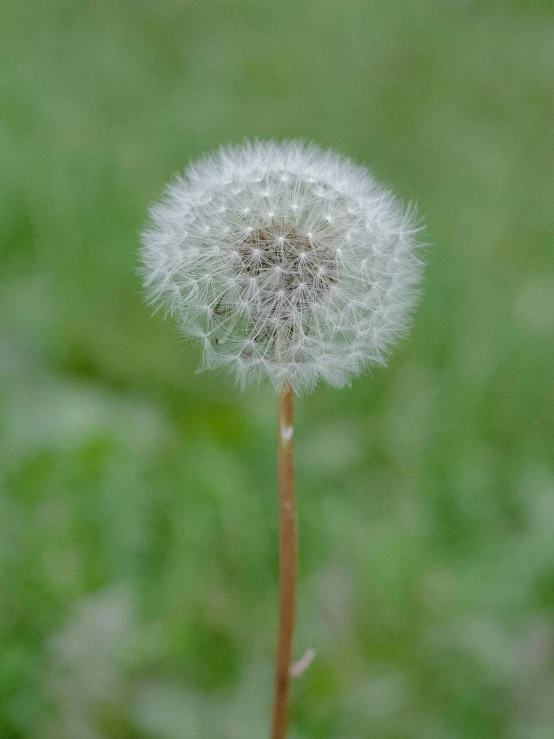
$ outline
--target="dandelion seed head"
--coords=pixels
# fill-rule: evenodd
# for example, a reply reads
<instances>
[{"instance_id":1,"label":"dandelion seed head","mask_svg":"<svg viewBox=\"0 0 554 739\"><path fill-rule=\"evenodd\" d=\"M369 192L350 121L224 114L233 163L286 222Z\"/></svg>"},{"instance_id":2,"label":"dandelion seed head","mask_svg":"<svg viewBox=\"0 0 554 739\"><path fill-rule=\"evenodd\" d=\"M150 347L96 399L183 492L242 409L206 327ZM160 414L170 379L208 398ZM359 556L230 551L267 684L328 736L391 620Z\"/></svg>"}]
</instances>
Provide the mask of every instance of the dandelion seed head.
<instances>
[{"instance_id":1,"label":"dandelion seed head","mask_svg":"<svg viewBox=\"0 0 554 739\"><path fill-rule=\"evenodd\" d=\"M173 315L183 333L202 340L204 368L224 366L232 370L240 384L268 377L277 388L289 383L297 393L312 388L321 379L340 388L370 364L383 364L388 351L409 325L422 268L417 252L414 208L404 211L399 202L362 167L316 145L293 142L257 142L224 148L192 165L166 189L164 200L151 209L151 221L142 235L142 257L144 281L150 301Z\"/></svg>"}]
</instances>

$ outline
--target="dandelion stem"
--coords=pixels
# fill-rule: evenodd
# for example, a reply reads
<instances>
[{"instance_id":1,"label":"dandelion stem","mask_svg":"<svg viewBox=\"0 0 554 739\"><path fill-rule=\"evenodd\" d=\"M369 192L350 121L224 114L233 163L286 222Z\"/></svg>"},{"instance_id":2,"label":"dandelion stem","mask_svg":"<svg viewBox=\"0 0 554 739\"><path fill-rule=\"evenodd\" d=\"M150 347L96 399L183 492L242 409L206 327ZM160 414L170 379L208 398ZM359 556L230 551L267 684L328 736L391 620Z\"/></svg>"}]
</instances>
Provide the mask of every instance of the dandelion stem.
<instances>
[{"instance_id":1,"label":"dandelion stem","mask_svg":"<svg viewBox=\"0 0 554 739\"><path fill-rule=\"evenodd\" d=\"M293 435L293 398L292 389L288 385L279 391L278 406L278 422L279 426L278 447L279 517L279 630L276 660L275 693L271 739L285 739L288 720L288 700L290 669L295 612L296 560L297 545L296 534L294 484Z\"/></svg>"}]
</instances>

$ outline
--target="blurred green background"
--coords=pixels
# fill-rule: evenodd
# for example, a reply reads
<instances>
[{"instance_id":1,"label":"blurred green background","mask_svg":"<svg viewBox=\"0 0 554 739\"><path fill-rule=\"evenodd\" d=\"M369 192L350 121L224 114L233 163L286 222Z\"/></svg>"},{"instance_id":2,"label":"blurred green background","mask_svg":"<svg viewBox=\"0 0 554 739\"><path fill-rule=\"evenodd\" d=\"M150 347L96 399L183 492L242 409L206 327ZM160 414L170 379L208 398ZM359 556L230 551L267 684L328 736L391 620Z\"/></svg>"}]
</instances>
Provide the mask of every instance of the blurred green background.
<instances>
[{"instance_id":1,"label":"blurred green background","mask_svg":"<svg viewBox=\"0 0 554 739\"><path fill-rule=\"evenodd\" d=\"M427 227L425 290L413 332L389 363L340 392L323 387L297 403L297 464L300 540L299 600L295 655L312 646L318 653L313 665L293 686L290 739L551 739L554 735L554 273L552 256L554 229L554 8L549 0L461 1L193 0L4 0L1 25L0 216L0 738L7 739L257 739L268 734L276 630L277 528L274 395L259 388L240 394L225 375L195 374L200 352L144 305L137 270L137 234L167 180L201 152L246 137L305 137L358 159L405 200L416 200Z\"/></svg>"}]
</instances>

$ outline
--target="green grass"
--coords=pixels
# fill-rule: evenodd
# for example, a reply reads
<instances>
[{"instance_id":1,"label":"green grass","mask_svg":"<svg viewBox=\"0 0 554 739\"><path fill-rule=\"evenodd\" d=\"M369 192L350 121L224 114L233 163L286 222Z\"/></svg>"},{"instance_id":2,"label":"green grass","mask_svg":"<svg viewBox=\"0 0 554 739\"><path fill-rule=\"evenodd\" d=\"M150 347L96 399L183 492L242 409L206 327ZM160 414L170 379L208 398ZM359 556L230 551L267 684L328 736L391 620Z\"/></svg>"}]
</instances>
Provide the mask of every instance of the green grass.
<instances>
[{"instance_id":1,"label":"green grass","mask_svg":"<svg viewBox=\"0 0 554 739\"><path fill-rule=\"evenodd\" d=\"M554 10L548 1L285 0L279 3L175 0L6 2L0 30L2 68L0 142L0 737L6 739L254 739L267 735L276 622L275 398L258 388L241 395L224 375L195 373L200 353L143 304L137 272L137 234L166 180L200 152L248 136L310 138L363 162L424 214L428 240L425 291L414 330L385 370L377 370L340 392L323 387L296 404L300 544L299 605L295 653L315 647L317 660L293 686L291 739L550 739L554 734L554 402L553 129Z\"/></svg>"}]
</instances>

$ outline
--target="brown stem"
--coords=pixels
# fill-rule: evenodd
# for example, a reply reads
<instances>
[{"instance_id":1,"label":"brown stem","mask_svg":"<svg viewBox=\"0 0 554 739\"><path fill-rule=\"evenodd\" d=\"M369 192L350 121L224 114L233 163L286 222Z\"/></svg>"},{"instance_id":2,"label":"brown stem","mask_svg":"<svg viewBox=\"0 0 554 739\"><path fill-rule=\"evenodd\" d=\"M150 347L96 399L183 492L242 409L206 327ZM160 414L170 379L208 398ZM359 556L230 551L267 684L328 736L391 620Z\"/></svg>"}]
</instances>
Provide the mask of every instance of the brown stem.
<instances>
[{"instance_id":1,"label":"brown stem","mask_svg":"<svg viewBox=\"0 0 554 739\"><path fill-rule=\"evenodd\" d=\"M275 693L271 739L284 739L287 731L288 715L289 671L290 670L295 610L296 569L296 552L297 548L295 514L293 445L293 401L292 390L288 385L279 392L278 407L278 469L279 491L279 629L276 662Z\"/></svg>"}]
</instances>

